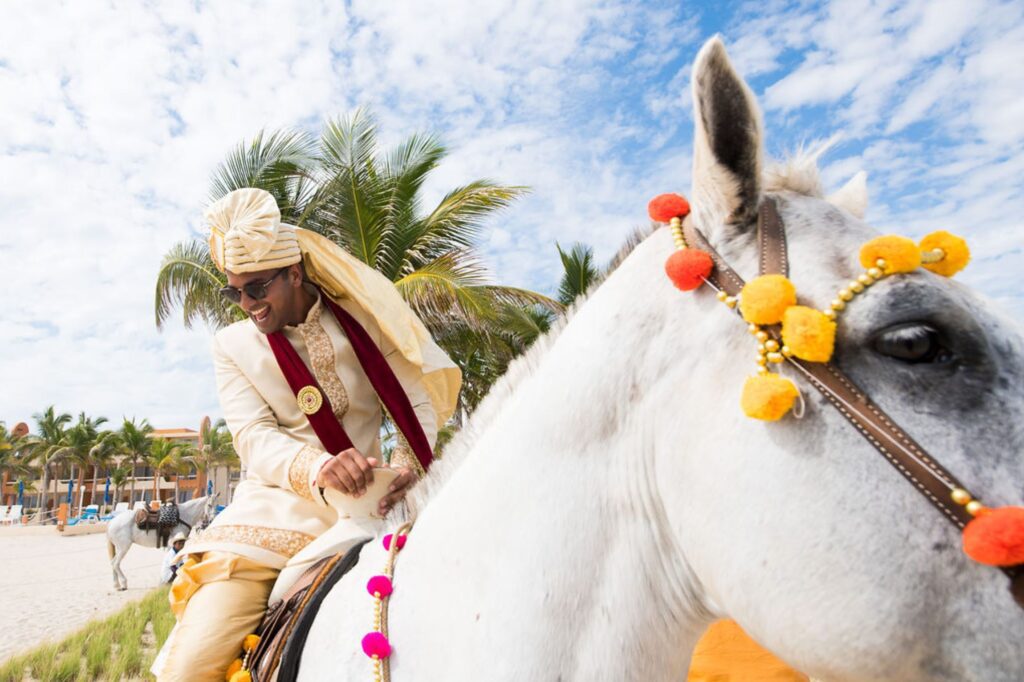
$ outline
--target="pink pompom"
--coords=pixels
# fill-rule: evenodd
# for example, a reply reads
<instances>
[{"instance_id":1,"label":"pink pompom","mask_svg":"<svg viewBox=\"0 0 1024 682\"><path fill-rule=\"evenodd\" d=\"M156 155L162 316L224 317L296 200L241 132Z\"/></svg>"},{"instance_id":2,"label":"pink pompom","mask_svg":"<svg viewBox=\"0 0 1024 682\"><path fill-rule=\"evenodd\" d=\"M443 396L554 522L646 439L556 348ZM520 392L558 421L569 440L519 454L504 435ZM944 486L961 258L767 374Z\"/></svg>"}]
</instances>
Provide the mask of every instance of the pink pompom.
<instances>
[{"instance_id":1,"label":"pink pompom","mask_svg":"<svg viewBox=\"0 0 1024 682\"><path fill-rule=\"evenodd\" d=\"M383 545L386 551L390 551L391 545L392 534L387 534L383 539ZM403 549L406 543L407 539L407 535L398 535L397 546L399 550Z\"/></svg>"},{"instance_id":2,"label":"pink pompom","mask_svg":"<svg viewBox=\"0 0 1024 682\"><path fill-rule=\"evenodd\" d=\"M390 578L384 575L376 575L369 580L367 586L367 590L371 596L388 597L393 591L393 586Z\"/></svg>"},{"instance_id":3,"label":"pink pompom","mask_svg":"<svg viewBox=\"0 0 1024 682\"><path fill-rule=\"evenodd\" d=\"M391 652L391 647L387 638L381 632L369 632L362 640L362 648L364 652L368 657L387 658Z\"/></svg>"}]
</instances>

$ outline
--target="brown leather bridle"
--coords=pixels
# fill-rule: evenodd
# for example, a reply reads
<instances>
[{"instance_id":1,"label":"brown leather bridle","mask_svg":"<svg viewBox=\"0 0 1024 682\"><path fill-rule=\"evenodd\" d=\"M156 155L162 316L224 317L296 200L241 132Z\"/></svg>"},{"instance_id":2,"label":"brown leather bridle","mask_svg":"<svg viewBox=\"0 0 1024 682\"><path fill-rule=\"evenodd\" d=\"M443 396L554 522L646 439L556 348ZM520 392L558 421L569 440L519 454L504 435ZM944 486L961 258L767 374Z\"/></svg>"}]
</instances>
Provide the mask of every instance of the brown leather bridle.
<instances>
[{"instance_id":1,"label":"brown leather bridle","mask_svg":"<svg viewBox=\"0 0 1024 682\"><path fill-rule=\"evenodd\" d=\"M957 478L932 457L861 390L833 363L813 363L789 356L787 361L818 390L879 452L883 457L951 522L962 530L973 517L963 506L953 503L950 495L953 489L967 489ZM759 208L757 235L759 254L759 274L789 274L785 227L773 198L764 197ZM694 225L691 213L683 222L683 232L687 245L706 251L712 258L715 266L705 282L715 290L734 297L740 294L744 281L722 258ZM1001 568L1010 579L1010 590L1017 605L1024 609L1024 564ZM762 328L781 345L781 328L776 325Z\"/></svg>"}]
</instances>

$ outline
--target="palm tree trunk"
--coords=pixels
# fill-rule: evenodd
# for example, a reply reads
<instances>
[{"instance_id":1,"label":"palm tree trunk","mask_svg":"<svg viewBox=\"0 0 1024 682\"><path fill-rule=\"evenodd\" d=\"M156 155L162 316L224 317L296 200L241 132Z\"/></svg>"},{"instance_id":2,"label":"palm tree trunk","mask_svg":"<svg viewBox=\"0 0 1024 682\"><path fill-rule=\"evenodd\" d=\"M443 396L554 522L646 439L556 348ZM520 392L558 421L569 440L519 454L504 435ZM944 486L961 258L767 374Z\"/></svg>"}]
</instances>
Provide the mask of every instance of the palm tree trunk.
<instances>
[{"instance_id":1,"label":"palm tree trunk","mask_svg":"<svg viewBox=\"0 0 1024 682\"><path fill-rule=\"evenodd\" d=\"M78 494L78 516L81 516L84 500L85 465L79 465L77 468Z\"/></svg>"},{"instance_id":2,"label":"palm tree trunk","mask_svg":"<svg viewBox=\"0 0 1024 682\"><path fill-rule=\"evenodd\" d=\"M131 467L129 489L129 510L134 506L135 480L135 471L136 463L134 457L131 460Z\"/></svg>"},{"instance_id":3,"label":"palm tree trunk","mask_svg":"<svg viewBox=\"0 0 1024 682\"><path fill-rule=\"evenodd\" d=\"M43 470L42 489L40 499L40 509L37 515L37 523L42 524L44 515L47 508L49 489L49 466L45 461L42 468Z\"/></svg>"},{"instance_id":4,"label":"palm tree trunk","mask_svg":"<svg viewBox=\"0 0 1024 682\"><path fill-rule=\"evenodd\" d=\"M180 499L180 492L179 483L180 475L175 472L174 485L174 500L177 505Z\"/></svg>"}]
</instances>

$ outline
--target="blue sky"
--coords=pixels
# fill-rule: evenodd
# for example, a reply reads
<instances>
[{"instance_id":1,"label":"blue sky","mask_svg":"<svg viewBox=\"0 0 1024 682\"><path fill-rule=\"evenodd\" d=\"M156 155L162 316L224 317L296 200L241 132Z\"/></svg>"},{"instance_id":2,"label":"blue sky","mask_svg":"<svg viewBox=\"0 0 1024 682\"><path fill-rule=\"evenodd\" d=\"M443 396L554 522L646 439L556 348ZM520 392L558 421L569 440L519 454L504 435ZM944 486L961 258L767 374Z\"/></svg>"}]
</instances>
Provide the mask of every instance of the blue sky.
<instances>
[{"instance_id":1,"label":"blue sky","mask_svg":"<svg viewBox=\"0 0 1024 682\"><path fill-rule=\"evenodd\" d=\"M153 326L153 281L161 255L175 242L200 234L210 172L230 148L263 128L308 127L364 104L376 113L385 145L416 131L437 132L453 151L425 189L425 206L455 185L480 177L532 187L531 194L487 225L481 247L497 281L551 291L560 270L553 242L584 241L608 259L631 228L646 223L645 202L660 191L689 192L691 139L690 64L704 40L718 32L764 108L767 152L778 159L802 145L840 134L841 139L821 163L825 186L832 191L861 168L870 174L868 220L880 230L918 236L941 227L968 236L976 260L963 276L1021 320L1024 225L1024 5L1019 2L977 1L632 3L615 0L327 2L129 3L116 8L96 2L7 3L0 32L0 253L6 262L0 331L0 419L13 424L54 403L60 411L149 418L157 427L195 426L203 414L218 415L205 329L185 330L178 323L158 334Z\"/></svg>"}]
</instances>

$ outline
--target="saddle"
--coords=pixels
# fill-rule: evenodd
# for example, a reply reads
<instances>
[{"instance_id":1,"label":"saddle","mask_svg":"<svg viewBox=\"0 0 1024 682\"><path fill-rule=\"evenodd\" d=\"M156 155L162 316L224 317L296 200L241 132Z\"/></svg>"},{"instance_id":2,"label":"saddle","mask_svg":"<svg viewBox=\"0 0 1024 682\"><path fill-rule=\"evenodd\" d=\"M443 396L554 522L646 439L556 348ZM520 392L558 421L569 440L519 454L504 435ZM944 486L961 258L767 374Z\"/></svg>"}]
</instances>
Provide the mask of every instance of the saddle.
<instances>
[{"instance_id":1,"label":"saddle","mask_svg":"<svg viewBox=\"0 0 1024 682\"><path fill-rule=\"evenodd\" d=\"M332 588L358 561L361 550L369 539L355 545L344 554L337 554L321 559L304 572L292 586L266 613L257 631L260 640L247 665L253 682L270 682L276 678L277 682L295 682L298 676L301 657L309 631L323 601Z\"/></svg>"},{"instance_id":2,"label":"saddle","mask_svg":"<svg viewBox=\"0 0 1024 682\"><path fill-rule=\"evenodd\" d=\"M180 518L177 506L172 504L161 506L159 510L142 509L136 510L134 519L137 528L145 532L152 530L157 532L157 548L168 546L169 535L175 527L180 524Z\"/></svg>"}]
</instances>

